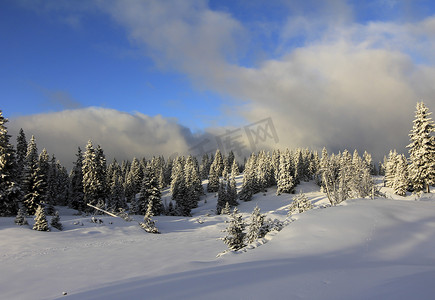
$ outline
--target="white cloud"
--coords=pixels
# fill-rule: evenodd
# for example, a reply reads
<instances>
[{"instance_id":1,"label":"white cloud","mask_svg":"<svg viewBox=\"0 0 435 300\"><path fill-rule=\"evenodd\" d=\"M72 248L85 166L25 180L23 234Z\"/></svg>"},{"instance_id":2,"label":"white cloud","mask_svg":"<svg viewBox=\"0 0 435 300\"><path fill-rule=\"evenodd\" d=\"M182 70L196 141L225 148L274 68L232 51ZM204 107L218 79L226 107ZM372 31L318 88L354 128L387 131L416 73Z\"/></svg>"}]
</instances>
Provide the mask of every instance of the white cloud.
<instances>
[{"instance_id":1,"label":"white cloud","mask_svg":"<svg viewBox=\"0 0 435 300\"><path fill-rule=\"evenodd\" d=\"M59 112L19 117L10 120L8 129L11 135L16 136L20 128L23 128L27 138L30 139L31 135L35 135L39 150L45 147L49 152L54 154L65 165L70 167L75 158L78 145L83 151L87 142L90 138L95 145L100 144L110 160L115 157L119 160L137 157L149 157L153 155L163 155L167 157L176 152L181 153L186 153L190 142L195 138L188 129L177 124L175 120L165 118L161 116L152 117L139 113L131 114L111 109L93 107L73 110L66 110Z\"/></svg>"}]
</instances>

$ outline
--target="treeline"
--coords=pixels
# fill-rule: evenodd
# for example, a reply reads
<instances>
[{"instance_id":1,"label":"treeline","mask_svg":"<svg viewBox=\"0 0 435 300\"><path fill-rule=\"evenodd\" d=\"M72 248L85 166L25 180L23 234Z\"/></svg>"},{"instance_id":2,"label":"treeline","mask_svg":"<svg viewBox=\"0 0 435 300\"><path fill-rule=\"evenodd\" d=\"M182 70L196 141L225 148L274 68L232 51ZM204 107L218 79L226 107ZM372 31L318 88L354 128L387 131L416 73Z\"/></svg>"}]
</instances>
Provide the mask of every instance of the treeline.
<instances>
[{"instance_id":1,"label":"treeline","mask_svg":"<svg viewBox=\"0 0 435 300\"><path fill-rule=\"evenodd\" d=\"M206 189L207 193L217 193L218 198L216 210L218 214L238 205L238 201L250 201L255 193L264 192L270 187L276 185L278 195L284 193L294 193L295 187L302 181L314 180L327 194L332 204L340 202L351 197L364 197L369 195L373 184L370 175L376 172L370 155L365 152L362 159L355 150L353 157L346 151L340 154L329 156L324 148L321 159L317 152L304 149L253 153L242 165L237 162L232 151L225 157L218 149L214 155L203 155L200 164L194 156L180 156L166 160L162 155L149 160L135 158L131 161L125 160L120 163L115 159L108 165L103 149L89 141L83 153L79 147L76 156L76 160L70 173L52 156L44 149L38 154L36 140L33 136L28 143L22 128L18 136L16 150L12 145L5 125L7 121L0 112L0 149L1 153L0 216L15 216L20 207L26 215L34 215L39 206L43 206L47 214L51 215L55 214L54 205L68 206L82 212L92 212L95 210L87 204L114 212L122 212L126 210L133 214L145 214L150 208L153 215L171 215L190 216L191 210L197 207L201 196L205 194L202 183L203 179L209 179ZM169 186L173 200L163 204L161 198L161 190ZM239 192L236 186L236 177L244 171L243 182Z\"/></svg>"}]
</instances>

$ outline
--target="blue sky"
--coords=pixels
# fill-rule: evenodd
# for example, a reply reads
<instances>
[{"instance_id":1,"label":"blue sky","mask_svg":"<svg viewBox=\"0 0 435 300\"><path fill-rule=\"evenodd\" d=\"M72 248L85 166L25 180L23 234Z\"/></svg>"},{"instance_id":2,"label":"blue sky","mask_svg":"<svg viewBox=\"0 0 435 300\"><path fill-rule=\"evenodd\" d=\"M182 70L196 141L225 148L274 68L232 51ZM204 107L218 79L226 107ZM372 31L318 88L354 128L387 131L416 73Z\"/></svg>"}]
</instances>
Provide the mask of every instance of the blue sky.
<instances>
[{"instance_id":1,"label":"blue sky","mask_svg":"<svg viewBox=\"0 0 435 300\"><path fill-rule=\"evenodd\" d=\"M0 50L1 62L1 97L6 100L2 105L3 112L12 117L90 106L100 106L128 112L138 111L151 116L159 114L177 118L182 123L195 129L202 129L210 124L207 119L218 119L221 105L227 100L214 92L193 88L186 76L177 72L158 69L153 62L129 41L123 29L112 22L108 16L93 11L76 25L67 24L59 19L56 11L40 12L19 5L12 1L0 3L0 27L3 45Z\"/></svg>"},{"instance_id":2,"label":"blue sky","mask_svg":"<svg viewBox=\"0 0 435 300\"><path fill-rule=\"evenodd\" d=\"M152 118L159 115L168 123L174 123L194 134L216 132L216 128L241 126L268 117L272 118L279 133L282 147L307 146L316 148L325 145L331 149L360 148L365 144L369 150L381 153L390 148L400 148L405 144L416 101L425 100L430 109L435 106L433 47L435 43L435 5L433 1L339 1L205 1L199 0L177 1L7 1L0 2L0 79L1 110L13 121L18 120L32 132L44 135L33 126L36 116L60 114L68 110L81 110L85 115L89 106L126 114L136 120L139 113Z\"/></svg>"}]
</instances>

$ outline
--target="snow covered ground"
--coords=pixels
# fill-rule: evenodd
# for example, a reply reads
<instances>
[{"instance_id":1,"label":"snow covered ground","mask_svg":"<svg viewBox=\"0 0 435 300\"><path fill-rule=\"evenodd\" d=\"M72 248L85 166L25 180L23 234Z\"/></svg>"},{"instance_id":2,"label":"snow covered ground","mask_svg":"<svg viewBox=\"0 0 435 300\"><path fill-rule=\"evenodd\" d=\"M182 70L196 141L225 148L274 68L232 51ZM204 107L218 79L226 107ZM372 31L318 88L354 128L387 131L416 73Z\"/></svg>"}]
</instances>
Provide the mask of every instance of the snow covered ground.
<instances>
[{"instance_id":1,"label":"snow covered ground","mask_svg":"<svg viewBox=\"0 0 435 300\"><path fill-rule=\"evenodd\" d=\"M13 218L0 218L0 299L254 299L433 299L435 294L435 195L429 195L416 201L414 196L370 200L366 199L349 200L336 207L319 208L329 202L313 183L302 183L296 190L303 190L317 208L295 216L282 231L269 234L265 239L238 252L230 252L216 258L227 246L217 238L224 236L226 216L213 215L217 197L208 193L207 202L201 201L192 218L155 216L161 235L146 234L136 223L101 215L104 224L90 223L90 216L76 216L72 210L60 208L64 231L40 232L14 225ZM239 209L247 219L257 204L268 217L284 220L293 195L274 196L276 189L272 188L265 194L255 194L253 201L240 204ZM390 190L382 189L390 197ZM140 216L135 216L136 220L142 221Z\"/></svg>"}]
</instances>

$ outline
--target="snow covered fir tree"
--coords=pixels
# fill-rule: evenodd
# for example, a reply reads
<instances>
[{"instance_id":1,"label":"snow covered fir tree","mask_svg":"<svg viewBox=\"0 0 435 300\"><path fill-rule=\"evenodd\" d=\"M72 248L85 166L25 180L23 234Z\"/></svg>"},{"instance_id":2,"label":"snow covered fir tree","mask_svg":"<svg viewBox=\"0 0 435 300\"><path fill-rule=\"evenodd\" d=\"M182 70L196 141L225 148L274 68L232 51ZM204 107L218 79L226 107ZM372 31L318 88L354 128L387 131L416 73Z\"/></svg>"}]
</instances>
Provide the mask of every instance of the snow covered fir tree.
<instances>
[{"instance_id":1,"label":"snow covered fir tree","mask_svg":"<svg viewBox=\"0 0 435 300\"><path fill-rule=\"evenodd\" d=\"M227 235L223 239L224 243L227 245L230 250L239 250L246 246L245 241L245 237L246 233L244 231L246 225L243 220L241 214L239 214L238 210L239 209L235 208L230 216L230 220L228 221L228 225L226 229Z\"/></svg>"},{"instance_id":2,"label":"snow covered fir tree","mask_svg":"<svg viewBox=\"0 0 435 300\"><path fill-rule=\"evenodd\" d=\"M38 205L35 214L33 229L39 231L49 231L48 223L44 209L45 208L41 205Z\"/></svg>"},{"instance_id":3,"label":"snow covered fir tree","mask_svg":"<svg viewBox=\"0 0 435 300\"><path fill-rule=\"evenodd\" d=\"M413 127L410 136L411 143L408 145L410 158L409 173L410 181L412 186L415 191L424 191L428 193L430 192L430 185L435 184L435 139L432 134L435 130L433 121L430 117L431 114L423 102L419 102L416 107L415 118L413 122Z\"/></svg>"},{"instance_id":4,"label":"snow covered fir tree","mask_svg":"<svg viewBox=\"0 0 435 300\"><path fill-rule=\"evenodd\" d=\"M18 210L18 204L21 198L21 189L18 183L20 179L15 158L15 152L13 147L10 143L10 136L7 129L6 124L8 120L2 116L4 115L0 109L0 216L14 216Z\"/></svg>"}]
</instances>

